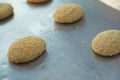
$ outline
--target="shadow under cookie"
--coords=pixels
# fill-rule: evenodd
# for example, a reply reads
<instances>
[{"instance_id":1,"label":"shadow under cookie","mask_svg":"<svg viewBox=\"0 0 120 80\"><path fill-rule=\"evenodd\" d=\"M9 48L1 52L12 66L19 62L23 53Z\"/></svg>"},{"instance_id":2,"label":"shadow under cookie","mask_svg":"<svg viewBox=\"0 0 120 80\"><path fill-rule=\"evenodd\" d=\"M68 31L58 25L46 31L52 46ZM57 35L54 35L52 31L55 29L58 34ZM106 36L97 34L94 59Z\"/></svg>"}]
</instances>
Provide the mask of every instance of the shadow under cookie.
<instances>
[{"instance_id":1,"label":"shadow under cookie","mask_svg":"<svg viewBox=\"0 0 120 80\"><path fill-rule=\"evenodd\" d=\"M33 60L28 62L17 64L16 64L9 62L9 66L14 69L18 70L22 70L20 69L24 70L28 70L28 71L33 69L43 63L47 56L47 51L45 50L42 55L39 56Z\"/></svg>"},{"instance_id":2,"label":"shadow under cookie","mask_svg":"<svg viewBox=\"0 0 120 80\"><path fill-rule=\"evenodd\" d=\"M55 27L56 32L58 30L66 31L67 29L67 31L75 29L76 30L77 28L77 30L81 28L85 23L85 17L84 16L82 17L78 20L76 22L70 23L59 23L55 21L54 23Z\"/></svg>"},{"instance_id":3,"label":"shadow under cookie","mask_svg":"<svg viewBox=\"0 0 120 80\"><path fill-rule=\"evenodd\" d=\"M1 20L0 21L0 25L2 25L8 22L14 18L14 14L11 14L11 15Z\"/></svg>"},{"instance_id":4,"label":"shadow under cookie","mask_svg":"<svg viewBox=\"0 0 120 80\"><path fill-rule=\"evenodd\" d=\"M30 2L28 1L26 2L32 6L35 6L46 5L50 3L51 1L52 3L52 0L48 0L43 2L37 2L39 3L35 2Z\"/></svg>"}]
</instances>

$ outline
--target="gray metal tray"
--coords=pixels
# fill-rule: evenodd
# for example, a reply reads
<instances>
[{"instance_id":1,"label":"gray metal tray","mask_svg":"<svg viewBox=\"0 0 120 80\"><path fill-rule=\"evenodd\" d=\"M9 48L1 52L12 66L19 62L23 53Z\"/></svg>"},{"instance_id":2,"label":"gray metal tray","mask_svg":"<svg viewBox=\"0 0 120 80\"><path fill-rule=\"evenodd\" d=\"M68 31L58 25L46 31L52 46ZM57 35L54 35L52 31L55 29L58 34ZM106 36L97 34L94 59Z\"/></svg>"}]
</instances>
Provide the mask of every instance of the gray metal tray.
<instances>
[{"instance_id":1,"label":"gray metal tray","mask_svg":"<svg viewBox=\"0 0 120 80\"><path fill-rule=\"evenodd\" d=\"M0 0L2 2L7 2L11 3L14 7L14 16L6 20L2 21L0 21L0 80L120 80L120 55L109 58L102 57L94 54L92 50L91 49L91 41L94 36L100 32L109 29L120 29L120 12L109 7L96 0L52 0L52 1L45 4L37 5L31 5L26 3L26 0ZM33 35L41 37L46 40L47 44L47 48L45 54L40 57L37 59L29 63L16 65L9 62L7 56L8 49L11 44L12 43L16 40L22 37L28 36L29 35ZM52 16L57 7L67 3L76 3L82 5L84 9L84 16L82 19L75 23L71 24L63 24L55 23L53 18Z\"/></svg>"}]
</instances>

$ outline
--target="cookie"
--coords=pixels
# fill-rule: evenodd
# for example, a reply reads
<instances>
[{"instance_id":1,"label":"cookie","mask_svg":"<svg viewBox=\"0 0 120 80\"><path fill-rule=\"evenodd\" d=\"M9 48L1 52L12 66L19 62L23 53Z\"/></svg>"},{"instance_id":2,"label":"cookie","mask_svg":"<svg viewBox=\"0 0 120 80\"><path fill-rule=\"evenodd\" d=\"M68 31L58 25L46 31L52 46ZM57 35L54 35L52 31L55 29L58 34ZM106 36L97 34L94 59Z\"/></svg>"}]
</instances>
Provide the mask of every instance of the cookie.
<instances>
[{"instance_id":1,"label":"cookie","mask_svg":"<svg viewBox=\"0 0 120 80\"><path fill-rule=\"evenodd\" d=\"M11 4L7 3L0 3L0 20L2 20L8 17L13 14L13 8Z\"/></svg>"},{"instance_id":2,"label":"cookie","mask_svg":"<svg viewBox=\"0 0 120 80\"><path fill-rule=\"evenodd\" d=\"M50 0L27 0L28 3L35 3L35 4L47 2Z\"/></svg>"},{"instance_id":3,"label":"cookie","mask_svg":"<svg viewBox=\"0 0 120 80\"><path fill-rule=\"evenodd\" d=\"M29 37L22 38L13 43L10 47L8 51L8 58L10 62L17 63L22 63L29 62L33 60L39 56L45 51L46 47L46 43L43 39L33 36L27 36Z\"/></svg>"},{"instance_id":4,"label":"cookie","mask_svg":"<svg viewBox=\"0 0 120 80\"><path fill-rule=\"evenodd\" d=\"M68 4L61 6L54 12L53 16L56 22L63 23L72 23L80 19L83 15L83 9L80 5L76 4L75 4L71 3L73 4Z\"/></svg>"},{"instance_id":5,"label":"cookie","mask_svg":"<svg viewBox=\"0 0 120 80\"><path fill-rule=\"evenodd\" d=\"M92 44L92 48L94 52L100 55L105 56L111 56L116 55L120 53L120 30L106 30L108 31L104 31L100 33L93 39Z\"/></svg>"}]
</instances>

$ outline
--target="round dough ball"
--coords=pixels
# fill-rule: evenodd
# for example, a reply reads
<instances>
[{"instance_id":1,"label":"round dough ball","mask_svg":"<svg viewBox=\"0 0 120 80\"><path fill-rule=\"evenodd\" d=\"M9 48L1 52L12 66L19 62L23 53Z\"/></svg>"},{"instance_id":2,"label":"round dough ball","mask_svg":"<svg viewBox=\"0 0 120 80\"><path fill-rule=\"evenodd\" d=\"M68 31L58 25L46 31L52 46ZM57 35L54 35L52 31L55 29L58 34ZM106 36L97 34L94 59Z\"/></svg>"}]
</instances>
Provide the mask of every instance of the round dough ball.
<instances>
[{"instance_id":1,"label":"round dough ball","mask_svg":"<svg viewBox=\"0 0 120 80\"><path fill-rule=\"evenodd\" d=\"M33 60L39 56L45 51L46 47L46 43L43 39L33 36L30 36L20 39L12 44L9 49L8 52L8 57L9 61L13 62L14 63L21 63L28 62Z\"/></svg>"},{"instance_id":2,"label":"round dough ball","mask_svg":"<svg viewBox=\"0 0 120 80\"><path fill-rule=\"evenodd\" d=\"M8 17L13 14L13 8L11 4L7 3L0 3L0 20L4 19Z\"/></svg>"},{"instance_id":3,"label":"round dough ball","mask_svg":"<svg viewBox=\"0 0 120 80\"><path fill-rule=\"evenodd\" d=\"M80 5L76 4L67 4L62 6L61 6L55 11L54 15L53 15L56 22L63 23L72 23L80 19L83 15L83 9Z\"/></svg>"},{"instance_id":4,"label":"round dough ball","mask_svg":"<svg viewBox=\"0 0 120 80\"><path fill-rule=\"evenodd\" d=\"M43 3L48 1L50 0L27 0L28 3L35 3L35 4L39 3Z\"/></svg>"},{"instance_id":5,"label":"round dough ball","mask_svg":"<svg viewBox=\"0 0 120 80\"><path fill-rule=\"evenodd\" d=\"M120 30L106 30L108 31L104 31L100 33L93 39L92 44L92 48L94 52L100 55L105 56L109 56L118 55L116 54L120 53Z\"/></svg>"}]
</instances>

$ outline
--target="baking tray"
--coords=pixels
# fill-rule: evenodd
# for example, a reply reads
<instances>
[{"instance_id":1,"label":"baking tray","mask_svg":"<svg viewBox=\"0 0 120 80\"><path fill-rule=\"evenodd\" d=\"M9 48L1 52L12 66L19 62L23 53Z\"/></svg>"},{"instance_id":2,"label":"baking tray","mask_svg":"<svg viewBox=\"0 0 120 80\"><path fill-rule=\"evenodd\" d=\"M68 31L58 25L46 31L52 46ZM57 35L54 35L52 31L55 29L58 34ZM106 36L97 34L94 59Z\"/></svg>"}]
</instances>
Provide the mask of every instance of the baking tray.
<instances>
[{"instance_id":1,"label":"baking tray","mask_svg":"<svg viewBox=\"0 0 120 80\"><path fill-rule=\"evenodd\" d=\"M0 0L2 2L7 2L11 3L14 7L14 15L8 19L4 20L5 21L0 21L0 80L120 80L120 57L119 55L109 58L102 57L94 54L92 50L91 49L91 41L99 32L110 29L120 29L120 12L109 7L96 0L53 0L50 2L44 4L38 5L31 5L26 3L26 0ZM29 63L16 65L9 62L7 56L8 49L11 44L18 39L29 35L33 35L41 37L46 40L47 46L47 48L45 52L42 56L35 60ZM52 15L58 6L68 3L76 3L81 5L84 9L84 16L82 19L75 23L69 24L63 24L55 23Z\"/></svg>"}]
</instances>

